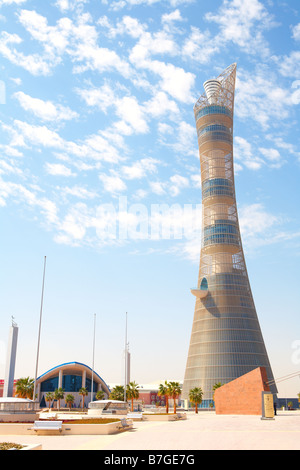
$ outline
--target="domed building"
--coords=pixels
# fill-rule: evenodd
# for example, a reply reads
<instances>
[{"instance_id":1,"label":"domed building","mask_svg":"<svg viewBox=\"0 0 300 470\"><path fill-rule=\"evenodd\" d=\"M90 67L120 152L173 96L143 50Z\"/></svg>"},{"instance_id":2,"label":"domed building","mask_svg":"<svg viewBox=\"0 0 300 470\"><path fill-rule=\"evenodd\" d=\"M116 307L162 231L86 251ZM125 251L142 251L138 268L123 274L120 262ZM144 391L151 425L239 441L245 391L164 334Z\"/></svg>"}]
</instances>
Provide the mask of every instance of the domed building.
<instances>
[{"instance_id":1,"label":"domed building","mask_svg":"<svg viewBox=\"0 0 300 470\"><path fill-rule=\"evenodd\" d=\"M96 393L101 390L104 392L104 397L108 398L110 391L109 387L101 377L87 365L76 362L69 362L54 367L37 378L36 385L37 400L42 408L50 406L46 401L46 394L49 392L53 392L59 388L63 388L65 396L71 393L75 398L73 406L79 409L82 405L82 397L79 393L79 390L83 387L88 390L88 395L84 399L84 404L87 408L88 403L94 399ZM64 398L60 402L60 408L67 406ZM93 394L91 394L92 382L93 384Z\"/></svg>"}]
</instances>

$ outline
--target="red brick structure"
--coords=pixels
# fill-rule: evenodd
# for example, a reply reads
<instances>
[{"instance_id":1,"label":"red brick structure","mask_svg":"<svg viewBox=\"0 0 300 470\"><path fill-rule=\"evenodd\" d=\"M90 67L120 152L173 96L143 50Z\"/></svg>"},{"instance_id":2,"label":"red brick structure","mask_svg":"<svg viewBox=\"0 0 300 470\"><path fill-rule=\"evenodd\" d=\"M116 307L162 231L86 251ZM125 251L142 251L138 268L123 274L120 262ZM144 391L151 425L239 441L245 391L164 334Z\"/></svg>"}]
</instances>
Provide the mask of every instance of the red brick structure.
<instances>
[{"instance_id":1,"label":"red brick structure","mask_svg":"<svg viewBox=\"0 0 300 470\"><path fill-rule=\"evenodd\" d=\"M0 398L4 397L3 396L4 386L4 381L2 378L0 381ZM14 380L13 393L14 396L15 394L16 388L16 384L17 380Z\"/></svg>"},{"instance_id":2,"label":"red brick structure","mask_svg":"<svg viewBox=\"0 0 300 470\"><path fill-rule=\"evenodd\" d=\"M262 415L262 391L271 391L267 383L268 380L265 368L260 367L224 385L216 390L214 397L216 414L232 414L255 415Z\"/></svg>"}]
</instances>

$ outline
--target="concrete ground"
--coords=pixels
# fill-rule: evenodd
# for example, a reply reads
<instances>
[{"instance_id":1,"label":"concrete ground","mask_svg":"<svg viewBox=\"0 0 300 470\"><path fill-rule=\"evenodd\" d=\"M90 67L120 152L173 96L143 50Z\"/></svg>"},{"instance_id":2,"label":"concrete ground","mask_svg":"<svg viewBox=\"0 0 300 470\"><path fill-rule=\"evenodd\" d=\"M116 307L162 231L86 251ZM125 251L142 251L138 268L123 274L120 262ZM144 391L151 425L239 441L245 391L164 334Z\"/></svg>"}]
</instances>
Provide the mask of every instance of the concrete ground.
<instances>
[{"instance_id":1,"label":"concrete ground","mask_svg":"<svg viewBox=\"0 0 300 470\"><path fill-rule=\"evenodd\" d=\"M277 415L274 420L262 420L260 416L222 415L217 415L212 411L200 411L197 415L193 412L187 412L187 419L173 422L134 422L134 429L115 435L102 436L98 435L65 436L61 435L55 436L0 436L0 441L28 444L41 443L43 450L103 450L106 454L114 451L131 450L221 450L300 450L300 411L278 411Z\"/></svg>"}]
</instances>

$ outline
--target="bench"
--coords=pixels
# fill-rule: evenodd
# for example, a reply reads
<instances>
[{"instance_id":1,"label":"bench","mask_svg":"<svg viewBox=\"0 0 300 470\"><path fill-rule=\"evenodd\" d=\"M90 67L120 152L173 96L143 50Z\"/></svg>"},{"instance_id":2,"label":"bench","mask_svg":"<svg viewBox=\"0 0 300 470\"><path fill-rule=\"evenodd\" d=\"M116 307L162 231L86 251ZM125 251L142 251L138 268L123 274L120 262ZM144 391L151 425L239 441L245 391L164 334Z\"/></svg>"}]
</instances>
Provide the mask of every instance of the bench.
<instances>
[{"instance_id":1,"label":"bench","mask_svg":"<svg viewBox=\"0 0 300 470\"><path fill-rule=\"evenodd\" d=\"M143 416L143 414L141 413L135 412L131 412L133 413L128 413L127 416L127 418L132 419L138 419L142 420Z\"/></svg>"},{"instance_id":2,"label":"bench","mask_svg":"<svg viewBox=\"0 0 300 470\"><path fill-rule=\"evenodd\" d=\"M62 430L62 421L52 421L49 420L45 421L36 421L35 420L34 425L31 429L37 432L42 431L56 431L61 432Z\"/></svg>"},{"instance_id":3,"label":"bench","mask_svg":"<svg viewBox=\"0 0 300 470\"><path fill-rule=\"evenodd\" d=\"M119 429L125 430L126 429L132 428L132 421L127 421L127 419L126 418L122 418L120 421L120 424Z\"/></svg>"}]
</instances>

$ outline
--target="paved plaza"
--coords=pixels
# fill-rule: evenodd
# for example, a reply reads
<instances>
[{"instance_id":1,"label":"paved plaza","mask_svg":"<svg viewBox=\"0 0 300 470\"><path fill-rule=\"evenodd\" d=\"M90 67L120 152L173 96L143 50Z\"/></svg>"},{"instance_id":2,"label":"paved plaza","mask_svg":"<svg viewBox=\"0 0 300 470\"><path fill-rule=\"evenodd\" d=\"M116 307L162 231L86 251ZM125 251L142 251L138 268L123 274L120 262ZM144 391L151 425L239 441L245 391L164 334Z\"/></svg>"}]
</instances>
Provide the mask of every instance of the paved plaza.
<instances>
[{"instance_id":1,"label":"paved plaza","mask_svg":"<svg viewBox=\"0 0 300 470\"><path fill-rule=\"evenodd\" d=\"M260 416L230 415L217 415L211 411L200 411L197 416L194 412L187 412L187 419L173 422L134 422L134 429L114 435L36 436L0 436L0 440L25 444L42 444L42 450L101 450L108 454L114 451L147 450L229 450L300 450L300 411L279 411L274 420L262 420Z\"/></svg>"}]
</instances>

